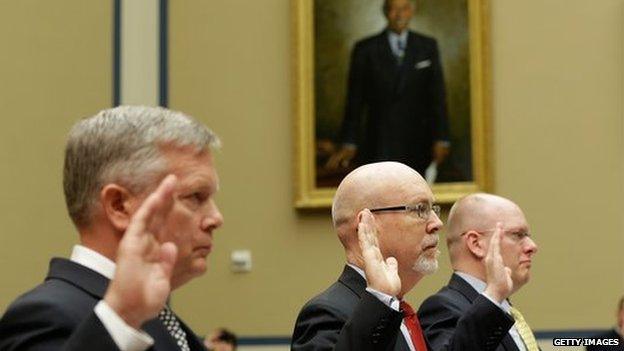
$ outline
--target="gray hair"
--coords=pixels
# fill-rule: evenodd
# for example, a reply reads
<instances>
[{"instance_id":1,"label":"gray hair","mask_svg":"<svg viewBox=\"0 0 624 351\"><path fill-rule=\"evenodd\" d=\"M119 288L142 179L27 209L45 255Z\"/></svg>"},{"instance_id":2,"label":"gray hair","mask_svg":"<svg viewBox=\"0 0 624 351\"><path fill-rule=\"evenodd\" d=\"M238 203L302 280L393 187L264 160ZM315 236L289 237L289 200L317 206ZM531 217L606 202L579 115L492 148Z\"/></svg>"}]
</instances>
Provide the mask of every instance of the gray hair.
<instances>
[{"instance_id":1,"label":"gray hair","mask_svg":"<svg viewBox=\"0 0 624 351\"><path fill-rule=\"evenodd\" d=\"M121 106L101 111L94 116L77 122L70 131L65 150L65 158L63 174L63 184L66 203L70 217L77 226L89 224L100 191L105 184L115 182L122 184L131 191L140 193L159 179L167 169L167 164L161 153L160 147L171 145L177 147L193 147L199 152L208 148L220 148L220 139L210 129L183 113L159 107L131 106Z\"/></svg>"}]
</instances>

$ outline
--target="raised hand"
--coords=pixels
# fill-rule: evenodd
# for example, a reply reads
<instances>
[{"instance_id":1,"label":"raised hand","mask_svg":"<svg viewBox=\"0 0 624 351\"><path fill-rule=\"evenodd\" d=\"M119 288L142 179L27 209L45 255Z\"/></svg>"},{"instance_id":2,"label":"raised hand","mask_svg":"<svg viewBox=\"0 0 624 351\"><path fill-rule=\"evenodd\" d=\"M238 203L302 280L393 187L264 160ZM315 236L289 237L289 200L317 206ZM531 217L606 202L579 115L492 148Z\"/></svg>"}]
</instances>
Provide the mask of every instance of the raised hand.
<instances>
[{"instance_id":1,"label":"raised hand","mask_svg":"<svg viewBox=\"0 0 624 351\"><path fill-rule=\"evenodd\" d=\"M373 215L368 209L365 209L358 214L359 223L358 226L358 238L364 261L364 268L368 286L379 291L392 296L396 296L400 293L401 287L401 281L398 274L398 265L397 260L393 257L389 257L384 260L379 247L375 222Z\"/></svg>"},{"instance_id":2,"label":"raised hand","mask_svg":"<svg viewBox=\"0 0 624 351\"><path fill-rule=\"evenodd\" d=\"M513 281L511 277L511 269L505 266L503 260L500 247L501 237L504 231L501 222L497 223L497 224L489 244L488 252L485 258L486 278L487 287L486 288L485 293L492 298L500 303L509 297L513 290Z\"/></svg>"},{"instance_id":3,"label":"raised hand","mask_svg":"<svg viewBox=\"0 0 624 351\"><path fill-rule=\"evenodd\" d=\"M130 223L120 243L117 254L115 275L109 286L104 298L105 302L129 325L137 329L146 321L155 317L163 307L171 290L170 279L177 253L177 247L172 243L159 243L157 239L165 221L173 206L173 193L177 180L175 176L169 175L160 184L157 189L146 198L132 218Z\"/></svg>"}]
</instances>

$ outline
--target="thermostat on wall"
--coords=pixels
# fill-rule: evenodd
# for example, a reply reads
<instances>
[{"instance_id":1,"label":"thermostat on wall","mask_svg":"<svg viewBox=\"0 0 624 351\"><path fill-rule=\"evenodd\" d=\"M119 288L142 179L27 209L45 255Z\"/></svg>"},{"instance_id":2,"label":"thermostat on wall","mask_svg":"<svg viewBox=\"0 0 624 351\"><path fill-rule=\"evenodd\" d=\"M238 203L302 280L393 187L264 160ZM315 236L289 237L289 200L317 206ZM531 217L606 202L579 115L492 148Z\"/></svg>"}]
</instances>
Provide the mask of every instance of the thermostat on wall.
<instances>
[{"instance_id":1,"label":"thermostat on wall","mask_svg":"<svg viewBox=\"0 0 624 351\"><path fill-rule=\"evenodd\" d=\"M252 267L252 259L250 250L235 250L231 252L231 268L232 272L241 273L246 272L250 272Z\"/></svg>"}]
</instances>

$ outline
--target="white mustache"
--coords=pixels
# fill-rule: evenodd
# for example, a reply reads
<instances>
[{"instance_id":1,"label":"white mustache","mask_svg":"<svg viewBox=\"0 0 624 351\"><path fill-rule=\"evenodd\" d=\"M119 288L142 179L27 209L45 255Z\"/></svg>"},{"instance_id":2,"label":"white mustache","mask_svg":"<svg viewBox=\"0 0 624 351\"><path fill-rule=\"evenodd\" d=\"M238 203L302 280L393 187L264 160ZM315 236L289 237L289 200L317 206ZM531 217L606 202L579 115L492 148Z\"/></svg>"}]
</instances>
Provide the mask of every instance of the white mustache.
<instances>
[{"instance_id":1,"label":"white mustache","mask_svg":"<svg viewBox=\"0 0 624 351\"><path fill-rule=\"evenodd\" d=\"M423 248L431 246L437 246L439 242L439 237L436 235L431 235L433 236L428 236L424 238L422 246Z\"/></svg>"}]
</instances>

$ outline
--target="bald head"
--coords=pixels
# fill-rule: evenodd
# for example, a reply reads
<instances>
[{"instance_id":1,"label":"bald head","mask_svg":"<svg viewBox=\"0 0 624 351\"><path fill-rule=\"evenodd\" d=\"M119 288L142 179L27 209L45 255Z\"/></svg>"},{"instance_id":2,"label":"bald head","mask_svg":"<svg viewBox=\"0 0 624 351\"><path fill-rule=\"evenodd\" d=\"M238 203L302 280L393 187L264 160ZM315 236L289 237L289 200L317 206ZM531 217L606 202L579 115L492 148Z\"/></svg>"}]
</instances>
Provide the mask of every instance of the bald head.
<instances>
[{"instance_id":1,"label":"bald head","mask_svg":"<svg viewBox=\"0 0 624 351\"><path fill-rule=\"evenodd\" d=\"M528 282L533 257L537 251L538 247L529 234L529 227L523 212L516 204L509 200L499 196L481 193L467 196L456 202L449 213L447 241L452 266L454 270L464 272L486 282L486 274L485 259L489 249L490 241L498 223L502 224L502 231L500 239L500 253L504 265L510 270L514 292Z\"/></svg>"},{"instance_id":2,"label":"bald head","mask_svg":"<svg viewBox=\"0 0 624 351\"><path fill-rule=\"evenodd\" d=\"M349 173L339 185L335 195L332 207L332 220L343 245L347 246L349 242L358 241L355 232L349 229L355 229L357 215L362 209L398 205L409 203L407 197L417 192L421 192L425 194L430 194L430 190L425 180L413 169L403 164L396 162L380 162L361 166Z\"/></svg>"},{"instance_id":3,"label":"bald head","mask_svg":"<svg viewBox=\"0 0 624 351\"><path fill-rule=\"evenodd\" d=\"M458 242L462 234L470 230L481 231L490 230L495 228L497 222L503 221L508 213L515 212L522 214L521 209L513 202L505 198L495 195L483 193L476 193L464 197L457 201L452 207L449 213L447 228L447 242L449 249Z\"/></svg>"}]
</instances>

